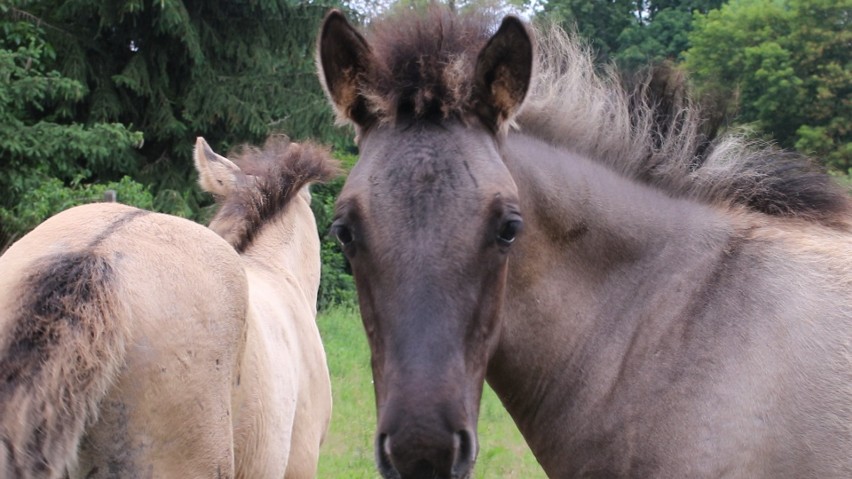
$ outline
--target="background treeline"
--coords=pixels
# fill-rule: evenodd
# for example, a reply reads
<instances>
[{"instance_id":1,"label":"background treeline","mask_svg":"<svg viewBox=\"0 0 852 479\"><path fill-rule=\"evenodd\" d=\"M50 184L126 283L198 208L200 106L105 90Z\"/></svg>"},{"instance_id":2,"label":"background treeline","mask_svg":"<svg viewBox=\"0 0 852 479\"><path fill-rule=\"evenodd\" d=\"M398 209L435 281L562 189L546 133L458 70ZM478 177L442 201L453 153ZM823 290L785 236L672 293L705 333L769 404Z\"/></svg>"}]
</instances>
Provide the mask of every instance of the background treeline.
<instances>
[{"instance_id":1,"label":"background treeline","mask_svg":"<svg viewBox=\"0 0 852 479\"><path fill-rule=\"evenodd\" d=\"M379 1L357 0L0 0L0 251L50 215L74 205L99 199L105 189L116 189L122 202L206 222L212 201L196 188L190 152L196 136L204 136L218 152L244 142L260 143L271 132L284 132L298 140L310 138L332 146L337 156L350 166L356 157L350 131L336 128L314 72L313 49L318 22L330 7L343 8L361 22L385 8L407 8L424 0ZM690 72L694 87L714 119L819 158L829 170L848 180L852 164L852 67L850 59L852 0L558 0L450 1L452 8L497 8L560 23L588 39L602 65L613 63L630 72L649 62L667 62ZM323 241L323 280L319 306L352 300L354 292L342 258L332 241ZM327 232L333 201L343 181L314 189L314 203L321 236Z\"/></svg>"},{"instance_id":2,"label":"background treeline","mask_svg":"<svg viewBox=\"0 0 852 479\"><path fill-rule=\"evenodd\" d=\"M694 87L709 115L719 116L725 125L747 127L755 134L775 141L785 148L798 150L818 158L834 171L847 176L852 165L852 55L852 0L606 0L550 0L542 6L544 14L568 26L575 22L577 31L590 41L601 61L613 61L624 71L634 70L649 62L670 62L689 72Z\"/></svg>"}]
</instances>

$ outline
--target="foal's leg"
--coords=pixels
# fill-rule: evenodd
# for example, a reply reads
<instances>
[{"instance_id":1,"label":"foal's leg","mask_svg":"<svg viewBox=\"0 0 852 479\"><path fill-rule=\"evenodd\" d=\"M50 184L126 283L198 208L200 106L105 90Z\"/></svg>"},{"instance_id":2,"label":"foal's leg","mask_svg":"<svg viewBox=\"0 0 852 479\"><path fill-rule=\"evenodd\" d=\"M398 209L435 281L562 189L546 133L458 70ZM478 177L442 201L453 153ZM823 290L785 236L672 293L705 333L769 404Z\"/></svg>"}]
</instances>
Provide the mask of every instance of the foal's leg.
<instances>
[{"instance_id":1,"label":"foal's leg","mask_svg":"<svg viewBox=\"0 0 852 479\"><path fill-rule=\"evenodd\" d=\"M285 479L311 479L317 477L317 470L318 466L320 437L317 437L316 428L310 426L309 419L299 416L304 416L305 410L298 410L291 441L289 458L285 475Z\"/></svg>"},{"instance_id":2,"label":"foal's leg","mask_svg":"<svg viewBox=\"0 0 852 479\"><path fill-rule=\"evenodd\" d=\"M331 390L326 360L318 333L314 331L303 331L299 333L302 339L300 379L296 411L291 439L290 455L285 476L286 479L311 479L316 477L320 448L328 428L332 409Z\"/></svg>"}]
</instances>

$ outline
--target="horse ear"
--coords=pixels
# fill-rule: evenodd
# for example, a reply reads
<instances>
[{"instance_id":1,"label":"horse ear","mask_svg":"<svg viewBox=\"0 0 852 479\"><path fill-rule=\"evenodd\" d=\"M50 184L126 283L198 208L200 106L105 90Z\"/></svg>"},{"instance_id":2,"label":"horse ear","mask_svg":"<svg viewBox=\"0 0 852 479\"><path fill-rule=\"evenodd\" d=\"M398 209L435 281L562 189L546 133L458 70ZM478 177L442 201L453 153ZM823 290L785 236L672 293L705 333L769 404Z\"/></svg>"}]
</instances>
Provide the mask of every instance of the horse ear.
<instances>
[{"instance_id":1,"label":"horse ear","mask_svg":"<svg viewBox=\"0 0 852 479\"><path fill-rule=\"evenodd\" d=\"M349 120L360 126L365 126L370 117L364 97L360 93L361 85L372 64L373 58L368 42L348 22L340 11L332 10L326 15L319 35L317 48L318 56L317 61L321 83L340 117Z\"/></svg>"},{"instance_id":2,"label":"horse ear","mask_svg":"<svg viewBox=\"0 0 852 479\"><path fill-rule=\"evenodd\" d=\"M480 52L477 61L474 76L474 88L475 112L484 123L496 131L502 127L518 110L521 105L529 87L533 68L533 46L530 34L523 22L515 16L508 16L503 21L500 27Z\"/></svg>"},{"instance_id":3,"label":"horse ear","mask_svg":"<svg viewBox=\"0 0 852 479\"><path fill-rule=\"evenodd\" d=\"M197 137L194 153L194 162L199 175L199 184L204 191L218 196L225 197L245 182L246 176L238 166L223 156L216 154L202 137Z\"/></svg>"}]
</instances>

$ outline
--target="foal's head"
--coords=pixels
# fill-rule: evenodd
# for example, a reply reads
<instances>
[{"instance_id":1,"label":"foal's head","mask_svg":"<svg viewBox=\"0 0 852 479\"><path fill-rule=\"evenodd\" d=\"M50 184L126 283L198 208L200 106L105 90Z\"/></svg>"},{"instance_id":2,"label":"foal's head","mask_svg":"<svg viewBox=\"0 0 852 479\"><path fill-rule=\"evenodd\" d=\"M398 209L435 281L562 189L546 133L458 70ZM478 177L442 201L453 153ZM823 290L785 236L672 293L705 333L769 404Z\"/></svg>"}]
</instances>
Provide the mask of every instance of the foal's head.
<instances>
[{"instance_id":1,"label":"foal's head","mask_svg":"<svg viewBox=\"0 0 852 479\"><path fill-rule=\"evenodd\" d=\"M386 478L468 477L477 454L476 425L486 366L499 338L501 304L506 280L508 255L523 226L515 184L500 156L501 136L525 97L531 76L533 52L529 34L522 21L510 16L498 27L476 17L457 17L435 8L426 14L391 18L374 26L369 37L362 36L336 10L326 17L319 38L318 61L326 91L341 118L355 125L361 154L337 202L333 231L350 261L358 289L361 312L370 343L378 414L377 455L380 471Z\"/></svg>"}]
</instances>

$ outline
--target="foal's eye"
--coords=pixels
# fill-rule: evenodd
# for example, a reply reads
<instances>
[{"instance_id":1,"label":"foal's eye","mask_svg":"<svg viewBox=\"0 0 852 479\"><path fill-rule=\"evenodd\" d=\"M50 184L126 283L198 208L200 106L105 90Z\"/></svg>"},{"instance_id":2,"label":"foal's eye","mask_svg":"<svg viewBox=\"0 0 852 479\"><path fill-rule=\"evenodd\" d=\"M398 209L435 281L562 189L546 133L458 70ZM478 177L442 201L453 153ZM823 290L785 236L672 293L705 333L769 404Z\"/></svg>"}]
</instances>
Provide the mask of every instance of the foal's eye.
<instances>
[{"instance_id":1,"label":"foal's eye","mask_svg":"<svg viewBox=\"0 0 852 479\"><path fill-rule=\"evenodd\" d=\"M336 223L331 226L331 231L341 245L345 247L349 245L353 242L354 238L351 229L347 226L343 224Z\"/></svg>"},{"instance_id":2,"label":"foal's eye","mask_svg":"<svg viewBox=\"0 0 852 479\"><path fill-rule=\"evenodd\" d=\"M523 222L519 219L513 219L505 222L501 227L498 233L497 238L498 243L504 246L507 246L513 243L523 227Z\"/></svg>"}]
</instances>

